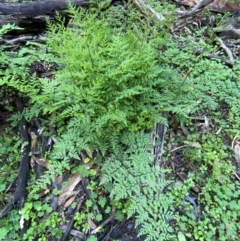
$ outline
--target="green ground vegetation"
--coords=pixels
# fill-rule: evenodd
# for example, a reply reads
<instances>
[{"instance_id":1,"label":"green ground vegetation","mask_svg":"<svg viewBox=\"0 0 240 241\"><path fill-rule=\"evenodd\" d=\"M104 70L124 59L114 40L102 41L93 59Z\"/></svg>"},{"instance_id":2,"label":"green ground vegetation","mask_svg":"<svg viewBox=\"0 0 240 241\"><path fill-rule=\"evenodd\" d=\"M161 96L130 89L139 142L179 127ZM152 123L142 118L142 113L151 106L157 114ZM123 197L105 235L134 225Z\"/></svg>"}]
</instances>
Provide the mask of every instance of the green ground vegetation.
<instances>
[{"instance_id":1,"label":"green ground vegetation","mask_svg":"<svg viewBox=\"0 0 240 241\"><path fill-rule=\"evenodd\" d=\"M51 209L49 196L39 199L39 193L58 176L65 172L74 173L78 172L89 179L89 188L93 196L83 204L83 210L75 216L74 228L87 232L90 228L85 219L90 218L99 224L114 208L116 220L134 217L140 230L147 240L172 241L197 240L204 241L238 241L240 230L240 193L238 176L239 170L235 163L235 155L230 141L239 137L240 62L236 61L232 68L219 60L207 58L205 54L196 54L195 46L208 52L215 51L219 46L214 45L214 37L209 39L202 37L202 30L194 30L191 36L180 35L178 39L172 37L169 31L172 25L173 15L161 22L153 22L151 18L145 17L130 4L110 7L103 12L93 9L76 9L71 5L68 10L72 20L70 26L66 27L64 19L57 14L58 24L48 22L48 32L44 44L29 43L17 52L1 47L0 63L1 67L0 94L10 96L22 95L28 103L28 107L23 114L28 122L37 117L41 120L42 124L55 129L57 142L51 152L46 154L49 164L49 168L40 179L36 180L33 172L29 175L28 195L24 208L19 212L17 207L10 212L7 217L0 220L0 240L36 240L43 241L52 236L59 240L62 235L59 225L64 223L63 214ZM166 145L164 149L164 159L167 160L173 155L168 148L173 143L180 147L181 163L187 163L187 178L181 182L176 182L174 173L168 166L164 167L155 166L148 161L152 158L150 153L151 145L150 132L156 121L170 127L169 119L162 113L168 113L170 117L174 116L179 123L179 127L188 129L188 134L166 138ZM12 198L5 193L9 183L15 180L18 166L20 141L14 132L21 115L15 114L11 104L3 107L12 114L8 122L11 128L2 127L0 138L0 187L1 207ZM36 61L40 61L49 66L54 75L53 79L29 76L29 67ZM196 207L185 199L196 186L198 198ZM20 220L31 223L28 229L21 239L19 226ZM208 125L200 125L189 116L207 116ZM85 150L89 158L82 161L79 155L81 150ZM8 25L1 29L1 36L14 27ZM165 10L171 13L174 7L166 4ZM73 165L72 160L78 160L78 165ZM89 241L97 238L90 235ZM95 209L102 211L96 215ZM98 154L93 154L97 148Z\"/></svg>"}]
</instances>

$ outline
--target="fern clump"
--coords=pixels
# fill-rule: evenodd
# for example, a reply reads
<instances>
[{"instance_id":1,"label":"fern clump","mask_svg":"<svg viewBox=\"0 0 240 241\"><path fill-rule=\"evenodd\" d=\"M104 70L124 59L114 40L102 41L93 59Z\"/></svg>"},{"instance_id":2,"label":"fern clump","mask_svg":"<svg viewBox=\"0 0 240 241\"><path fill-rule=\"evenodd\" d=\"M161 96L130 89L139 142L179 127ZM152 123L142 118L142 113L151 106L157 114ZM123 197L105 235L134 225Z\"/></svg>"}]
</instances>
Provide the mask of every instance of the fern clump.
<instances>
[{"instance_id":1,"label":"fern clump","mask_svg":"<svg viewBox=\"0 0 240 241\"><path fill-rule=\"evenodd\" d=\"M111 197L116 200L129 200L128 216L136 215L136 224L141 226L140 234L147 234L147 240L170 240L174 233L169 223L173 218L173 214L170 210L173 201L163 193L164 188L170 183L164 179L164 170L150 165L150 141L140 130L147 132L152 128L155 122L163 122L167 125L167 121L161 114L167 110L182 115L186 115L196 103L190 92L191 87L180 74L169 65L163 62L160 57L160 50L169 40L162 34L159 40L157 29L149 30L141 23L132 23L129 18L124 28L117 26L107 14L94 13L89 10L77 10L70 6L69 10L72 20L70 27L66 27L63 21L58 16L59 24L48 23L48 29L47 44L41 47L51 53L46 60L54 61L58 67L53 79L39 78L36 82L36 79L23 77L4 81L7 86L16 88L21 94L29 97L30 107L24 114L25 118L29 120L34 117L43 117L49 120L48 124L56 130L56 142L53 150L49 155L49 169L30 192L31 196L44 185L51 183L57 174L62 174L63 170L70 168L69 159L80 159L80 153L84 150L90 158L94 159L93 151L97 149L106 162L102 163L104 176L101 184L112 183Z\"/></svg>"},{"instance_id":2,"label":"fern clump","mask_svg":"<svg viewBox=\"0 0 240 241\"><path fill-rule=\"evenodd\" d=\"M52 81L44 79L39 80L42 86L41 95L32 95L32 101L41 108L44 114L48 114L53 124L58 125L63 121L67 121L66 130L82 128L82 123L88 122L89 134L95 139L95 143L105 143L112 136L126 130L133 132L143 129L150 130L155 121L165 121L161 115L166 105L170 108L170 103L175 103L179 92L178 88L173 89L171 79L177 75L180 87L181 78L177 72L158 64L158 53L154 47L151 39L130 27L124 30L111 26L111 19L83 10L69 9L73 19L71 28L66 28L62 22L56 25L49 23L49 31L47 41L48 48L57 56L55 61L60 67ZM178 111L184 113L185 109L180 107Z\"/></svg>"},{"instance_id":3,"label":"fern clump","mask_svg":"<svg viewBox=\"0 0 240 241\"><path fill-rule=\"evenodd\" d=\"M165 179L165 170L159 167L150 166L149 163L151 156L149 152L150 148L150 140L149 136L140 131L134 138L129 135L124 135L121 139L122 146L125 146L125 150L114 150L114 152L104 164L103 171L104 174L101 181L101 185L112 185L112 189L110 195L112 199L117 201L126 199L130 202L127 210L128 218L136 214L136 225L140 225L141 229L138 235L146 235L146 240L160 240L158 241L171 240L173 237L173 229L169 224L170 221L174 219L173 213L171 210L171 206L173 205L173 201L167 194L163 192L165 187L170 184L171 181Z\"/></svg>"},{"instance_id":4,"label":"fern clump","mask_svg":"<svg viewBox=\"0 0 240 241\"><path fill-rule=\"evenodd\" d=\"M40 98L33 98L37 102L41 101L46 103L43 109L45 113L57 114L53 120L55 123L61 120L76 117L88 116L95 125L94 131L98 133L104 128L111 135L113 130L120 131L126 127L135 130L143 128L152 123L160 113L161 109L157 108L153 115L149 116L148 104L146 98L152 99L154 92L152 86L154 81L159 75L161 70L156 63L156 53L147 42L131 30L128 30L124 33L115 30L110 27L108 22L97 18L92 13L91 15L81 12L74 19L74 29L57 26L49 25L50 30L48 40L49 47L59 57L55 60L63 68L56 73L56 78L49 83L46 79L42 81L43 87L43 92ZM142 123L136 122L136 113L138 113L139 118L143 118Z\"/></svg>"}]
</instances>

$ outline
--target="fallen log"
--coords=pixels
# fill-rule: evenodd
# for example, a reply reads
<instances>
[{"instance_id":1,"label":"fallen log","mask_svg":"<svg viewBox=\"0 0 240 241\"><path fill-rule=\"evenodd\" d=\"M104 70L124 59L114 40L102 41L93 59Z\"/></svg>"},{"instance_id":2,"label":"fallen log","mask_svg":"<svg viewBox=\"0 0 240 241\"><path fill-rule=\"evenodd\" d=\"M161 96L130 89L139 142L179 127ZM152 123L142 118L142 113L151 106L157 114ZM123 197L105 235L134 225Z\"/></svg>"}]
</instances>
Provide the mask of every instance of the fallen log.
<instances>
[{"instance_id":1,"label":"fallen log","mask_svg":"<svg viewBox=\"0 0 240 241\"><path fill-rule=\"evenodd\" d=\"M22 141L21 154L21 159L20 164L17 181L16 188L14 195L14 196L11 201L7 204L6 205L0 213L0 218L1 218L7 215L9 211L13 208L15 204L18 204L20 208L23 208L24 202L27 195L27 189L26 191L27 184L27 180L30 162L30 138L29 136L27 123L24 117L22 117L18 124L21 137ZM23 100L21 97L17 97L15 103L16 101L16 106L19 113L22 113L24 110L24 105Z\"/></svg>"},{"instance_id":2,"label":"fallen log","mask_svg":"<svg viewBox=\"0 0 240 241\"><path fill-rule=\"evenodd\" d=\"M54 20L55 12L58 11L63 12L67 9L68 5L68 0L48 0L46 1L37 1L17 3L10 3L8 2L0 3L0 27L8 23L13 23L20 27L24 28L24 32L41 32L41 30L45 29L46 19ZM89 5L89 2L86 0L70 0L74 5L79 6L85 7Z\"/></svg>"},{"instance_id":3,"label":"fallen log","mask_svg":"<svg viewBox=\"0 0 240 241\"><path fill-rule=\"evenodd\" d=\"M239 16L240 10L240 3L236 2L221 0L215 0L213 1L204 8L211 10L210 11L221 13L225 13L229 12L231 13ZM190 6L192 7L197 5L201 0L175 0L179 5L183 5Z\"/></svg>"}]
</instances>

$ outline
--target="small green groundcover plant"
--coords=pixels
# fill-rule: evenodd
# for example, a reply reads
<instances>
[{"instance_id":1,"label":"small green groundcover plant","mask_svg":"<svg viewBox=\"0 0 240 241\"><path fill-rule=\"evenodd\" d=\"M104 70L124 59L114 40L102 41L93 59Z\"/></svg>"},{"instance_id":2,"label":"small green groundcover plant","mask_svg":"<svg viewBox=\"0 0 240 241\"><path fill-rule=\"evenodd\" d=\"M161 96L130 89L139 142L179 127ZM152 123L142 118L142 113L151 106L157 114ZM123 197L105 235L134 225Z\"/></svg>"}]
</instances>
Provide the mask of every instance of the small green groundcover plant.
<instances>
[{"instance_id":1,"label":"small green groundcover plant","mask_svg":"<svg viewBox=\"0 0 240 241\"><path fill-rule=\"evenodd\" d=\"M189 161L191 166L189 175L187 181L186 181L180 185L176 185L171 191L174 197L175 195L174 202L179 208L175 216L177 220L177 224L178 228L184 235L192 240L198 240L202 241L207 240L214 240L229 241L238 240L238 235L240 231L240 226L238 222L240 211L240 204L239 200L240 194L239 184L233 177L232 164L229 159L232 155L218 136L211 134L204 134L197 140L203 144L200 147L185 151L185 158ZM193 187L200 187L197 200L191 199L198 204L194 206L194 203L183 201L190 194ZM188 139L190 141L196 140L196 138L189 134Z\"/></svg>"}]
</instances>

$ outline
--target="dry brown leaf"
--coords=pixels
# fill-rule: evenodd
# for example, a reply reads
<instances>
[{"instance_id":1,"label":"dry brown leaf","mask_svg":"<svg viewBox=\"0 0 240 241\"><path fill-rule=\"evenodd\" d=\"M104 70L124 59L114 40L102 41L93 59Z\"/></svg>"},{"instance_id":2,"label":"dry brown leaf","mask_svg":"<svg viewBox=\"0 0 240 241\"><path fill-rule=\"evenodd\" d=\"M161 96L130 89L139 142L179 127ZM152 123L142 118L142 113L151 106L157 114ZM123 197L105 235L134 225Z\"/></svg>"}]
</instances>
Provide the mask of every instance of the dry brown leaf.
<instances>
[{"instance_id":1,"label":"dry brown leaf","mask_svg":"<svg viewBox=\"0 0 240 241\"><path fill-rule=\"evenodd\" d=\"M177 172L178 177L179 176L182 181L186 180L187 179L187 175L183 172Z\"/></svg>"},{"instance_id":2,"label":"dry brown leaf","mask_svg":"<svg viewBox=\"0 0 240 241\"><path fill-rule=\"evenodd\" d=\"M77 237L82 240L86 240L86 235L83 233L77 230L71 229L70 234ZM67 225L64 225L60 226L60 229L65 233L68 227Z\"/></svg>"},{"instance_id":3,"label":"dry brown leaf","mask_svg":"<svg viewBox=\"0 0 240 241\"><path fill-rule=\"evenodd\" d=\"M76 196L78 192L76 193L65 202L64 207L65 208L69 207L75 199Z\"/></svg>"},{"instance_id":4,"label":"dry brown leaf","mask_svg":"<svg viewBox=\"0 0 240 241\"><path fill-rule=\"evenodd\" d=\"M97 227L97 225L89 218L87 219L88 225L89 225L91 229L96 229Z\"/></svg>"},{"instance_id":5,"label":"dry brown leaf","mask_svg":"<svg viewBox=\"0 0 240 241\"><path fill-rule=\"evenodd\" d=\"M59 195L58 205L60 206L61 205L65 202L66 202L66 200L74 195L75 195L76 192L73 192L73 191L76 186L82 179L81 175L79 173L75 173L70 179L67 184L63 187Z\"/></svg>"},{"instance_id":6,"label":"dry brown leaf","mask_svg":"<svg viewBox=\"0 0 240 241\"><path fill-rule=\"evenodd\" d=\"M201 144L198 142L196 142L184 141L184 144L186 144L192 147L201 148Z\"/></svg>"},{"instance_id":7,"label":"dry brown leaf","mask_svg":"<svg viewBox=\"0 0 240 241\"><path fill-rule=\"evenodd\" d=\"M46 189L44 192L45 195L49 193L50 193L50 189Z\"/></svg>"},{"instance_id":8,"label":"dry brown leaf","mask_svg":"<svg viewBox=\"0 0 240 241\"><path fill-rule=\"evenodd\" d=\"M60 197L59 195L58 204L58 206L60 206L64 203L70 198L73 196L75 197L75 195L80 191L71 191L63 193Z\"/></svg>"},{"instance_id":9,"label":"dry brown leaf","mask_svg":"<svg viewBox=\"0 0 240 241\"><path fill-rule=\"evenodd\" d=\"M66 192L73 191L76 186L82 179L81 175L79 173L75 173L70 179L67 184L63 187L59 195L60 196Z\"/></svg>"},{"instance_id":10,"label":"dry brown leaf","mask_svg":"<svg viewBox=\"0 0 240 241\"><path fill-rule=\"evenodd\" d=\"M32 156L31 155L30 164L31 168L33 169L35 165L35 158Z\"/></svg>"},{"instance_id":11,"label":"dry brown leaf","mask_svg":"<svg viewBox=\"0 0 240 241\"><path fill-rule=\"evenodd\" d=\"M239 165L240 163L240 145L237 143L234 147L235 157L235 159Z\"/></svg>"},{"instance_id":12,"label":"dry brown leaf","mask_svg":"<svg viewBox=\"0 0 240 241\"><path fill-rule=\"evenodd\" d=\"M35 162L39 165L46 168L46 169L50 169L48 167L48 161L42 158L38 158L34 157Z\"/></svg>"}]
</instances>

